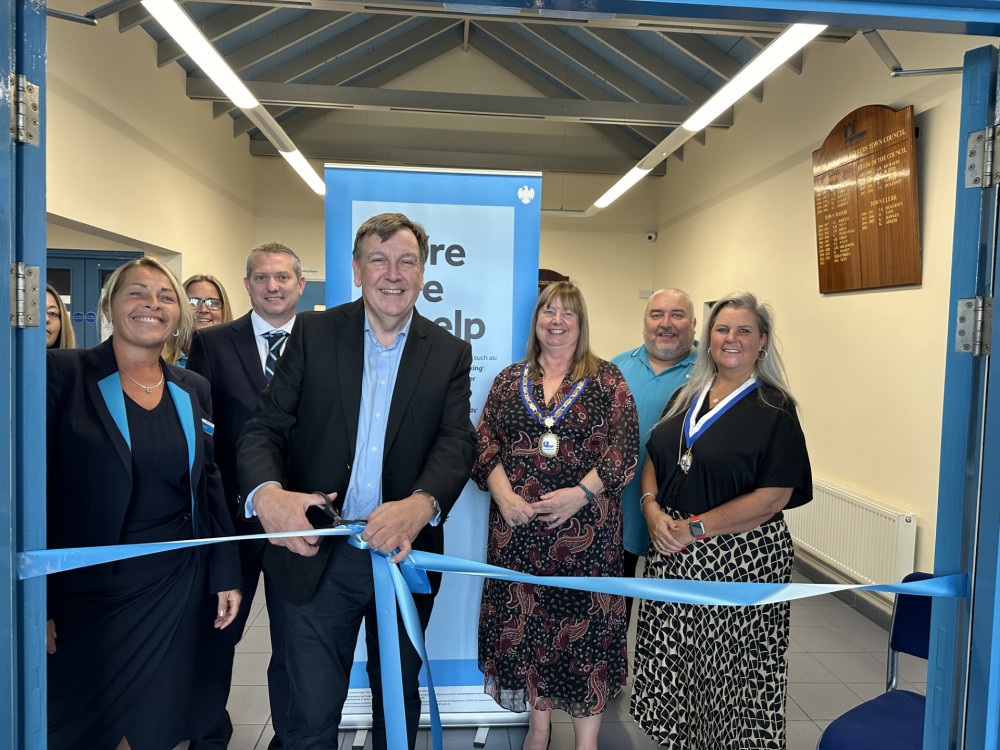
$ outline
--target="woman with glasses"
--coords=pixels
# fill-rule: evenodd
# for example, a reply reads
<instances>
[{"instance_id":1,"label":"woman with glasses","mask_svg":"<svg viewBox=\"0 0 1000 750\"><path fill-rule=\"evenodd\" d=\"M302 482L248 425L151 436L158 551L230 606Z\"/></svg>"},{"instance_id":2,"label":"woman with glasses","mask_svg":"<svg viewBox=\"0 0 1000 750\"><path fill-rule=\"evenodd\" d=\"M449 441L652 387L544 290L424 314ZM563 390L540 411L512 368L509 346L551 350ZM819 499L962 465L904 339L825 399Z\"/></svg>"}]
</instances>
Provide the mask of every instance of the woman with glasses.
<instances>
[{"instance_id":1,"label":"woman with glasses","mask_svg":"<svg viewBox=\"0 0 1000 750\"><path fill-rule=\"evenodd\" d=\"M638 449L638 422L633 397L619 369L591 352L586 307L580 289L569 281L547 285L536 302L525 359L504 369L495 379L477 428L479 455L471 478L491 495L487 563L515 571L544 576L622 576L621 493L634 474ZM625 602L624 597L488 579L484 584L479 623L479 666L485 677L485 691L506 710L521 712L532 709L522 750L544 750L550 743L553 710L565 711L572 719L576 750L596 750L603 713L627 682Z\"/></svg>"},{"instance_id":2,"label":"woman with glasses","mask_svg":"<svg viewBox=\"0 0 1000 750\"><path fill-rule=\"evenodd\" d=\"M188 278L183 285L193 314L194 322L194 330L210 327L222 323L230 322L233 318L229 300L223 285L213 276L205 274L195 274ZM176 340L167 342L164 352L164 360L185 368L190 340L182 342Z\"/></svg>"},{"instance_id":3,"label":"woman with glasses","mask_svg":"<svg viewBox=\"0 0 1000 750\"><path fill-rule=\"evenodd\" d=\"M220 282L213 276L204 274L197 274L191 276L183 283L194 315L194 326L196 330L231 321L233 317L228 298L224 288Z\"/></svg>"}]
</instances>

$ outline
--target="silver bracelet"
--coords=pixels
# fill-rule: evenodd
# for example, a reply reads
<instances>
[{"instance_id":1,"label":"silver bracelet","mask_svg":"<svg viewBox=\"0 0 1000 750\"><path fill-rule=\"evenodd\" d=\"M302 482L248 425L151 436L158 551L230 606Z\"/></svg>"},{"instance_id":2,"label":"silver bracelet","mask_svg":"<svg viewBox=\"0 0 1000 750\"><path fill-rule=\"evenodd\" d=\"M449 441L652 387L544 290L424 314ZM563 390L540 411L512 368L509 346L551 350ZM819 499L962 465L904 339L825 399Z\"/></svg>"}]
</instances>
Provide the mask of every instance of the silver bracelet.
<instances>
[{"instance_id":1,"label":"silver bracelet","mask_svg":"<svg viewBox=\"0 0 1000 750\"><path fill-rule=\"evenodd\" d=\"M644 504L645 498L649 497L655 499L656 495L652 492L645 492L640 497L640 509Z\"/></svg>"}]
</instances>

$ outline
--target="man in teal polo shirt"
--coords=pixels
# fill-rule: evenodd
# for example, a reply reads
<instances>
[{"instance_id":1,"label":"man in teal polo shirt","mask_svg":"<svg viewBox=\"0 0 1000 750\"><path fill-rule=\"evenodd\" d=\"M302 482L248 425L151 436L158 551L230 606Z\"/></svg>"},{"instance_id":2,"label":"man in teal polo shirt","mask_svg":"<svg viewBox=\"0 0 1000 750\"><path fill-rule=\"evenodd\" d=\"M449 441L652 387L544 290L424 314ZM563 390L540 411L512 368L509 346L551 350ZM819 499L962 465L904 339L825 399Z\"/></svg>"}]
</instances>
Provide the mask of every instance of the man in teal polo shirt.
<instances>
[{"instance_id":1,"label":"man in teal polo shirt","mask_svg":"<svg viewBox=\"0 0 1000 750\"><path fill-rule=\"evenodd\" d=\"M648 529L640 507L640 479L647 455L646 442L652 429L658 421L670 396L684 383L696 358L695 335L696 323L691 296L679 289L661 289L649 298L645 311L643 330L644 344L635 349L618 354L612 361L623 373L635 400L639 421L640 446L636 476L625 488L622 497L623 517L624 575L634 577L639 557L645 555L649 541ZM631 600L627 598L627 612L631 613Z\"/></svg>"}]
</instances>

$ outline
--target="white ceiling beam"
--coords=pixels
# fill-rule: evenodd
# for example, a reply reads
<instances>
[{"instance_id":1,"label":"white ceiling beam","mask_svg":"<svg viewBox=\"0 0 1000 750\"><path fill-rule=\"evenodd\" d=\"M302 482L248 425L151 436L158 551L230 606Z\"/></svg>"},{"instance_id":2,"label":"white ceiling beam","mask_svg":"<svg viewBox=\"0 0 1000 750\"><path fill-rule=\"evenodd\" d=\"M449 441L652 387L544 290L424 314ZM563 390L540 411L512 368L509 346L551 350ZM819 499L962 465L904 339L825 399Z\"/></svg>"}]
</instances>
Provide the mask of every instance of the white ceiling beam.
<instances>
[{"instance_id":1,"label":"white ceiling beam","mask_svg":"<svg viewBox=\"0 0 1000 750\"><path fill-rule=\"evenodd\" d=\"M595 102L578 100L432 92L305 84L277 84L246 82L247 87L262 104L272 106L299 106L335 109L340 108L364 110L407 111L532 119L556 121L645 126L676 127L696 111L692 106L627 102ZM211 79L188 77L186 94L193 99L216 101L223 96ZM729 127L732 123L730 114L722 116L712 124L716 127Z\"/></svg>"}]
</instances>

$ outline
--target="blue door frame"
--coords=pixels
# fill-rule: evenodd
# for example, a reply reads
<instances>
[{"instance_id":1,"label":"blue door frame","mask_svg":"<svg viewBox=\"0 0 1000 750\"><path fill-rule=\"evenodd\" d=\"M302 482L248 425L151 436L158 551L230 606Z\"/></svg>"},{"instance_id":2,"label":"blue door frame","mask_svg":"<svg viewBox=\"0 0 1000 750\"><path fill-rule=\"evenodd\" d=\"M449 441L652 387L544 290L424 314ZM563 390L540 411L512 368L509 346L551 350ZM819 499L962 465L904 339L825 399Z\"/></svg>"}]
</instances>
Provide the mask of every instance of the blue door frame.
<instances>
[{"instance_id":1,"label":"blue door frame","mask_svg":"<svg viewBox=\"0 0 1000 750\"><path fill-rule=\"evenodd\" d=\"M20 330L5 326L0 336L0 344L9 364L0 374L0 398L11 405L0 477L6 481L0 495L0 527L4 528L0 558L5 586L0 607L0 623L7 646L0 661L0 703L7 712L6 721L0 721L0 748L44 748L45 706L45 644L45 582L39 579L25 583L15 580L15 554L19 550L44 546L45 480L44 373L45 323ZM15 144L7 136L0 179L0 229L3 239L4 268L17 261L40 268L38 282L43 290L46 243L45 208L45 80L46 21L44 4L17 0L0 0L0 86L6 87L11 71L40 86L41 124L37 145ZM9 122L11 96L0 96L0 122ZM10 284L0 282L0 309L10 309Z\"/></svg>"},{"instance_id":2,"label":"blue door frame","mask_svg":"<svg viewBox=\"0 0 1000 750\"><path fill-rule=\"evenodd\" d=\"M958 314L957 299L993 295L995 269L992 261L996 243L998 188L970 189L965 187L966 136L996 122L996 98L997 49L989 46L967 53L964 66L958 162L949 319L949 346L946 356L935 561L935 573L969 571L973 597L963 600L941 600L934 602L932 628L935 641L929 662L927 693L929 709L925 722L925 748L997 748L995 717L998 693L991 663L999 654L993 625L989 620L996 605L996 551L1000 521L997 508L980 502L984 448L990 434L985 429L985 393L989 358L956 353L951 345ZM998 433L993 427L993 443Z\"/></svg>"},{"instance_id":3,"label":"blue door frame","mask_svg":"<svg viewBox=\"0 0 1000 750\"><path fill-rule=\"evenodd\" d=\"M1000 400L985 401L985 384L994 367L988 361L947 353L936 557L936 572L973 571L974 598L970 601L935 603L935 632L928 686L927 750L962 746L961 729L967 731L966 749L997 748L1000 701L1000 602L996 589L999 559L1000 508L977 502L979 497L1000 498L1000 462L996 461L1000 436ZM0 526L10 531L2 536L0 560L6 590L0 600L0 624L8 646L0 659L0 704L7 707L8 721L0 723L0 749L45 747L44 582L36 579L26 584L15 581L15 551L44 547L44 332L40 327L0 332L0 346L10 364L0 375L0 397L13 404L0 475L7 491L0 491ZM843 2L820 0L739 0L723 3L707 0L593 0L585 5L589 12L780 21L810 21L857 27L1000 36L1000 7L995 0L965 0L960 4L928 0L851 0ZM45 268L45 94L42 86L40 146L7 144L0 169L0 229L6 260ZM953 324L957 298L992 293L994 269L978 238L995 236L995 190L972 199L959 188L949 321ZM0 86L4 86L12 69L33 82L45 84L45 6L31 0L0 1ZM964 134L974 120L972 131L997 121L992 83L984 100L981 78L984 68L996 72L996 55L992 50L967 59L960 153L964 154ZM580 4L554 0L467 0L466 5L544 8L553 12L580 11ZM0 96L0 123L9 120L10 97ZM9 305L9 284L0 283L0 305ZM994 456L993 465L981 461L984 454ZM968 671L970 653L976 657Z\"/></svg>"}]
</instances>

